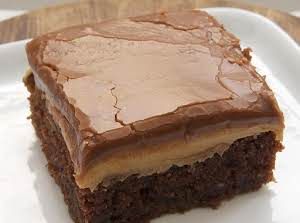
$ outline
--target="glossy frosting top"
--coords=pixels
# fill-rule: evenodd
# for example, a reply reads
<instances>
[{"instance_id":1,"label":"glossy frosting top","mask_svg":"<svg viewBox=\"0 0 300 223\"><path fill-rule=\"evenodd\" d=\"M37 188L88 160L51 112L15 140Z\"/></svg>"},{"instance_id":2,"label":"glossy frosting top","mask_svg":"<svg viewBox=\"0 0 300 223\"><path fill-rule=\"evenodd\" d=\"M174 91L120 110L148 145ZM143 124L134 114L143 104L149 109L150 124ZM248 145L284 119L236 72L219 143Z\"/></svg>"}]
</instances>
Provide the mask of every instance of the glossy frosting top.
<instances>
[{"instance_id":1,"label":"glossy frosting top","mask_svg":"<svg viewBox=\"0 0 300 223\"><path fill-rule=\"evenodd\" d=\"M27 45L28 58L38 86L45 91L51 102L67 121L72 129L71 146L70 150L77 174L82 174L95 159L111 147L139 140L147 144L151 137L182 128L186 129L183 137L187 137L189 130L203 127L226 121L258 118L268 123L271 117L283 127L283 119L272 92L264 80L250 63L249 50L240 50L239 40L229 33L208 14L200 11L185 11L174 13L163 13L126 19L108 21L96 24L70 28L36 38Z\"/></svg>"}]
</instances>

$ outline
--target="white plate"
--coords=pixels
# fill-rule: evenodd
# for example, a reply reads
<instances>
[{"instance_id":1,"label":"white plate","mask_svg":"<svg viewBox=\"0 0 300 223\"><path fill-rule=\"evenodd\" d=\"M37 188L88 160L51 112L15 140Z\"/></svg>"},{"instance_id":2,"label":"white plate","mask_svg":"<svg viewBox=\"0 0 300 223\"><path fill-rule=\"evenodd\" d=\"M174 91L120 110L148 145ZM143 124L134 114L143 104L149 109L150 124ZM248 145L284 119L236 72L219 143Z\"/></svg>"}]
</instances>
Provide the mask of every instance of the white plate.
<instances>
[{"instance_id":1,"label":"white plate","mask_svg":"<svg viewBox=\"0 0 300 223\"><path fill-rule=\"evenodd\" d=\"M22 10L0 10L0 21L3 20L9 19L9 18L20 15L26 12Z\"/></svg>"},{"instance_id":2,"label":"white plate","mask_svg":"<svg viewBox=\"0 0 300 223\"><path fill-rule=\"evenodd\" d=\"M300 190L300 144L299 140L300 136L300 103L300 94L298 88L300 81L300 53L299 46L283 31L273 23L261 16L245 11L228 8L220 8L216 9L206 9L212 14L231 31L241 39L243 46L250 46L254 51L254 62L261 73L267 76L267 80L275 91L281 107L285 113L286 127L284 143L287 148L277 156L275 175L278 183L270 183L257 192L239 196L232 200L224 203L218 210L204 209L197 209L190 211L183 215L178 214L161 217L152 222L159 223L177 223L181 222L192 223L220 223L245 222L268 223L273 222L280 223L296 223L300 221L300 210L299 206ZM28 104L26 98L28 94L21 81L22 76L27 67L27 63L24 50L25 41L0 46L0 65L1 69L0 82L0 180L1 197L0 202L0 222L18 223L22 222L39 223L71 223L61 193L49 175L45 166L46 162L30 122L26 118L29 114Z\"/></svg>"}]
</instances>

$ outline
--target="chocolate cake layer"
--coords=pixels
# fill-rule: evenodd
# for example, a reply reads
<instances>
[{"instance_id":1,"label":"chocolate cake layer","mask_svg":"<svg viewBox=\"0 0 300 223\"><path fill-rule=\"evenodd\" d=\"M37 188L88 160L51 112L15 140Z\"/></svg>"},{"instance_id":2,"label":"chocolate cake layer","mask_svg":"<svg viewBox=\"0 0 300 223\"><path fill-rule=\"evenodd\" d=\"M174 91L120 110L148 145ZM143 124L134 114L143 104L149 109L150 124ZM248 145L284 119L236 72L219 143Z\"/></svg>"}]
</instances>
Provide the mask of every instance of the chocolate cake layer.
<instances>
[{"instance_id":1,"label":"chocolate cake layer","mask_svg":"<svg viewBox=\"0 0 300 223\"><path fill-rule=\"evenodd\" d=\"M132 175L144 176L167 171L172 165L183 166L212 157L217 153L221 155L238 139L270 131L274 133L277 141L282 139L283 118L272 92L264 80L250 63L249 50L241 51L238 39L228 32L213 18L203 11L185 11L173 13L163 13L127 19L107 21L101 23L70 28L42 36L30 42L27 46L27 52L37 88L44 92L48 111L61 130L73 163L76 182L79 187L94 189L103 182L107 185L116 180L123 180Z\"/></svg>"},{"instance_id":2,"label":"chocolate cake layer","mask_svg":"<svg viewBox=\"0 0 300 223\"><path fill-rule=\"evenodd\" d=\"M272 171L274 167L275 155L281 148L280 143L275 140L276 136L270 132L237 140L221 156L217 154L205 161L179 167L174 166L164 173L141 177L134 175L123 181L114 182L108 187L104 187L100 184L92 193L89 189L80 189L76 183L74 177L73 164L59 127L47 109L44 93L34 88L32 77L28 84L32 90L30 100L33 124L42 142L42 148L47 158L49 171L61 189L73 220L77 223L105 223L112 222L142 223L166 213L182 212L195 207L217 207L223 199L228 199L237 194L257 190L262 185L273 179Z\"/></svg>"}]
</instances>

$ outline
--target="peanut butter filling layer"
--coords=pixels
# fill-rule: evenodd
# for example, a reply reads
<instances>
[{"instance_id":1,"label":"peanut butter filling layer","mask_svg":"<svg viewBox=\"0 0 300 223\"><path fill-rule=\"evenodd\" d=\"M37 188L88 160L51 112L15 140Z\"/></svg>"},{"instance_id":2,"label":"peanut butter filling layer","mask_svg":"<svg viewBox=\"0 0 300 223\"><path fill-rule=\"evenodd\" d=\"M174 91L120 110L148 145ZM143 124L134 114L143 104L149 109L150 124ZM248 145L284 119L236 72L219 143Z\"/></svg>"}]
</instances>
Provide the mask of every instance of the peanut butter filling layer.
<instances>
[{"instance_id":1,"label":"peanut butter filling layer","mask_svg":"<svg viewBox=\"0 0 300 223\"><path fill-rule=\"evenodd\" d=\"M212 157L215 153L222 154L235 140L249 136L257 135L261 133L270 131L275 133L278 141L282 140L282 127L276 119L257 119L238 121L228 121L197 129L190 133L190 136L184 135L183 131L179 131L159 137L148 139L153 142L146 145L141 145L137 143L126 145L120 145L114 148L110 148L111 152L98 157L89 164L87 169L80 174L74 174L79 187L84 188L88 187L94 190L100 182L103 186L107 186L113 181L122 180L131 175L135 174L139 176L144 176L164 172L174 165L179 166L190 165L198 161L203 161L208 158ZM60 128L68 148L71 151L74 146L71 142L74 142L74 136L70 131L70 126L66 119L62 116L56 108L48 103L48 110Z\"/></svg>"}]
</instances>

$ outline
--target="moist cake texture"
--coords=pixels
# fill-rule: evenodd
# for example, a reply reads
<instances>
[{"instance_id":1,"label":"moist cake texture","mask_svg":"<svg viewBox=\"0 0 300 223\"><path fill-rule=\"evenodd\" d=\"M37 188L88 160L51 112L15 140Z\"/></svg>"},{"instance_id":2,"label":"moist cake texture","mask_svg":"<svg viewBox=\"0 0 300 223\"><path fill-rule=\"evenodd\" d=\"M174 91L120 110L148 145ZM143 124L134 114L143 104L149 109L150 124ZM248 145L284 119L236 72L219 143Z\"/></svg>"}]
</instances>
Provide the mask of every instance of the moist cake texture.
<instances>
[{"instance_id":1,"label":"moist cake texture","mask_svg":"<svg viewBox=\"0 0 300 223\"><path fill-rule=\"evenodd\" d=\"M69 28L36 38L27 45L27 53L32 72L23 79L31 94L30 99L33 124L40 139L48 162L49 171L61 188L73 219L77 222L145 222L162 214L182 211L201 206L217 206L221 201L237 194L255 190L272 179L276 152L281 149L282 132L284 127L282 114L270 88L250 63L249 49L241 50L238 39L228 32L213 18L203 11L168 12Z\"/></svg>"}]
</instances>

